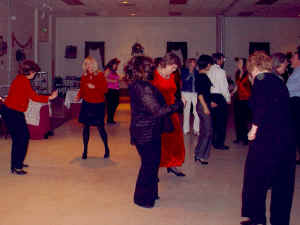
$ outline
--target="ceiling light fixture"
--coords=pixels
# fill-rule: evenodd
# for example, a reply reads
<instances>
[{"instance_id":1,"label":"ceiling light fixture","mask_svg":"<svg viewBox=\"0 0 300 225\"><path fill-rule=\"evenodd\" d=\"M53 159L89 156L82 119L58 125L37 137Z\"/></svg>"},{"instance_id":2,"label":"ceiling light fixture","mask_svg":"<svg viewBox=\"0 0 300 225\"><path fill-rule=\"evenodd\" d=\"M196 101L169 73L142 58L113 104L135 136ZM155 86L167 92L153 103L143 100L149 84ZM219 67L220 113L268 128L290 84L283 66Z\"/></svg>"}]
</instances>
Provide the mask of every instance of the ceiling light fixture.
<instances>
[{"instance_id":1,"label":"ceiling light fixture","mask_svg":"<svg viewBox=\"0 0 300 225\"><path fill-rule=\"evenodd\" d=\"M126 0L122 0L121 2L120 0L120 4L123 4L126 5L130 3Z\"/></svg>"}]
</instances>

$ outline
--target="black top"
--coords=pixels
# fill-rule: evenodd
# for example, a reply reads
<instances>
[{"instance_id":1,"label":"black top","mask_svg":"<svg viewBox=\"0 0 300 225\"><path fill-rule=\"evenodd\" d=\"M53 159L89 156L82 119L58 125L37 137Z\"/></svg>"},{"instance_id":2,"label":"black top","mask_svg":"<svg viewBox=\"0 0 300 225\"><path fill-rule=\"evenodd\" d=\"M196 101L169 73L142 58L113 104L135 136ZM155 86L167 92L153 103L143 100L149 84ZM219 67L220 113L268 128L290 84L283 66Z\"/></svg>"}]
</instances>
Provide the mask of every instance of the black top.
<instances>
[{"instance_id":1,"label":"black top","mask_svg":"<svg viewBox=\"0 0 300 225\"><path fill-rule=\"evenodd\" d=\"M210 108L211 100L211 93L210 91L212 84L210 80L206 74L204 73L200 73L196 76L196 80L195 84L196 90L198 94L198 95L202 95L208 107Z\"/></svg>"},{"instance_id":2,"label":"black top","mask_svg":"<svg viewBox=\"0 0 300 225\"><path fill-rule=\"evenodd\" d=\"M171 121L168 115L178 110L182 105L182 101L176 101L175 104L171 105L166 104L163 96L157 88L153 86L150 82L146 81L138 80L129 85L129 90L131 109L131 122L130 126L131 144L139 145L155 141L161 139L161 133L165 132L165 120L169 119L171 124Z\"/></svg>"},{"instance_id":3,"label":"black top","mask_svg":"<svg viewBox=\"0 0 300 225\"><path fill-rule=\"evenodd\" d=\"M247 157L258 157L261 161L274 163L282 160L295 160L295 145L292 132L291 123L291 118L289 102L289 93L287 88L283 81L278 76L271 73L263 73L256 76L253 87L252 95L250 99L250 104L252 111L252 115L253 119L252 123L258 126L256 137Z\"/></svg>"}]
</instances>

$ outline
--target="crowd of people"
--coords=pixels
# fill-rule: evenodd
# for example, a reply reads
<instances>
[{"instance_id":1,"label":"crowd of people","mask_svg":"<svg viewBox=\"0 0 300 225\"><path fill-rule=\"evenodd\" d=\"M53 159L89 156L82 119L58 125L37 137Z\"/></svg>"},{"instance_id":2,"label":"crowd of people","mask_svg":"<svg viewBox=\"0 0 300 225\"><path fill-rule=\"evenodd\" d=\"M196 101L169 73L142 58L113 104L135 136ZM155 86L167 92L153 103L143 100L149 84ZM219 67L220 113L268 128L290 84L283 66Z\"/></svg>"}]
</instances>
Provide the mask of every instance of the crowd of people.
<instances>
[{"instance_id":1,"label":"crowd of people","mask_svg":"<svg viewBox=\"0 0 300 225\"><path fill-rule=\"evenodd\" d=\"M300 45L289 59L286 54L276 53L270 56L264 52L256 51L247 58L236 58L235 87L233 91L229 91L226 73L223 68L225 59L223 53L216 53L211 56L203 54L198 59L192 58L187 60L186 67L182 67L180 59L175 53L168 53L164 56L153 59L142 54L133 56L124 68L125 75L124 80L128 83L131 111L130 132L131 144L135 145L141 160L141 164L134 192L134 203L142 207L153 208L158 197L158 172L160 167L166 168L168 172L180 177L187 176L181 169L185 159L184 135L194 135L198 138L194 153L195 164L207 165L212 146L217 150L227 151L230 147L225 144L228 113L228 106L233 100L236 137L235 144L250 145L245 165L242 195L242 216L249 219L240 223L244 225L266 225L266 193L271 189L271 205L270 220L272 225L288 225L289 221L294 189L296 163L300 165L300 159L296 159L296 147L300 148L300 120L298 114L300 110ZM107 124L116 124L114 117L119 101L120 77L117 72L120 61L116 58L109 61L103 72L99 70L96 60L89 55L83 62L79 93L75 100L83 99L78 121L83 124L83 150L82 159L87 159L90 127L96 126L103 142L105 151L104 158L111 157L105 125L106 106L107 108ZM49 96L42 96L35 93L29 82L40 69L33 61L27 60L22 63L22 70L12 83L1 112L12 139L11 172L21 176L26 174L24 162L29 141L29 134L24 115L30 98L35 101L46 102L57 97L57 90ZM191 111L193 116L193 125L191 133L190 125ZM183 125L181 126L180 115L183 111Z\"/></svg>"}]
</instances>

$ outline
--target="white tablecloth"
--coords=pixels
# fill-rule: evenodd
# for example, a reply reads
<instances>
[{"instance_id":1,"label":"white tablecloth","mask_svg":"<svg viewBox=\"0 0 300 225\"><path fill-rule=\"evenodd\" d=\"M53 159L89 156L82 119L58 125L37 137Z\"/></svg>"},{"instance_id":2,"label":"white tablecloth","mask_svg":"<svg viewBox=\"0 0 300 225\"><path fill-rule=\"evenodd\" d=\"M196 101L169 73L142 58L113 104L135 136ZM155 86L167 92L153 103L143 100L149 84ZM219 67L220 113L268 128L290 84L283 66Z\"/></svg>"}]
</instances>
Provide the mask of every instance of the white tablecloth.
<instances>
[{"instance_id":1,"label":"white tablecloth","mask_svg":"<svg viewBox=\"0 0 300 225\"><path fill-rule=\"evenodd\" d=\"M64 104L66 107L66 108L70 109L71 105L71 103L80 103L82 102L82 98L79 102L77 102L74 100L77 95L79 91L79 89L72 89L67 91L65 99Z\"/></svg>"},{"instance_id":2,"label":"white tablecloth","mask_svg":"<svg viewBox=\"0 0 300 225\"><path fill-rule=\"evenodd\" d=\"M37 102L30 100L29 101L28 108L26 112L24 112L26 121L26 123L31 125L38 126L40 121L40 111L42 106L47 105L50 103L43 103ZM49 109L50 109L50 105L49 104ZM51 110L50 113L51 115Z\"/></svg>"}]
</instances>

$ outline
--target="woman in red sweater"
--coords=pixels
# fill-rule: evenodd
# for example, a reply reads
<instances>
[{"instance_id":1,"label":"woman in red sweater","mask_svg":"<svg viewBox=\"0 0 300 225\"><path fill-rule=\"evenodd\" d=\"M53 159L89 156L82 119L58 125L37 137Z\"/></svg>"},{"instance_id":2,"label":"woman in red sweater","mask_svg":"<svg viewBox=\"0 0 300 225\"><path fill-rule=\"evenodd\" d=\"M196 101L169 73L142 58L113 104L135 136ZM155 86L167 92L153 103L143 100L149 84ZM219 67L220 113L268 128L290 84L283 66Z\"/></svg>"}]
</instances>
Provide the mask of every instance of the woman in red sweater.
<instances>
[{"instance_id":1,"label":"woman in red sweater","mask_svg":"<svg viewBox=\"0 0 300 225\"><path fill-rule=\"evenodd\" d=\"M87 152L90 133L90 126L96 126L103 141L105 149L105 153L104 158L108 158L110 155L108 144L106 131L104 127L105 105L104 101L105 99L105 95L108 89L106 80L102 72L98 71L98 66L96 61L93 57L89 56L84 60L82 66L83 70L83 74L81 78L80 85L80 90L75 100L78 101L82 98L83 100L79 117L79 122L84 124L83 133L83 138L84 150L82 155L82 159L87 159Z\"/></svg>"},{"instance_id":2,"label":"woman in red sweater","mask_svg":"<svg viewBox=\"0 0 300 225\"><path fill-rule=\"evenodd\" d=\"M32 88L30 83L30 79L33 79L36 73L40 71L40 68L37 64L30 60L25 60L21 65L21 73L15 78L10 87L8 95L5 101L2 113L5 123L10 134L12 139L11 166L11 172L20 175L25 175L27 172L23 170L23 167L27 167L29 166L23 163L26 156L28 146L29 142L29 133L25 119L24 113L28 107L29 99L39 102L47 102L57 97L57 91L55 91L49 96L38 95Z\"/></svg>"}]
</instances>

